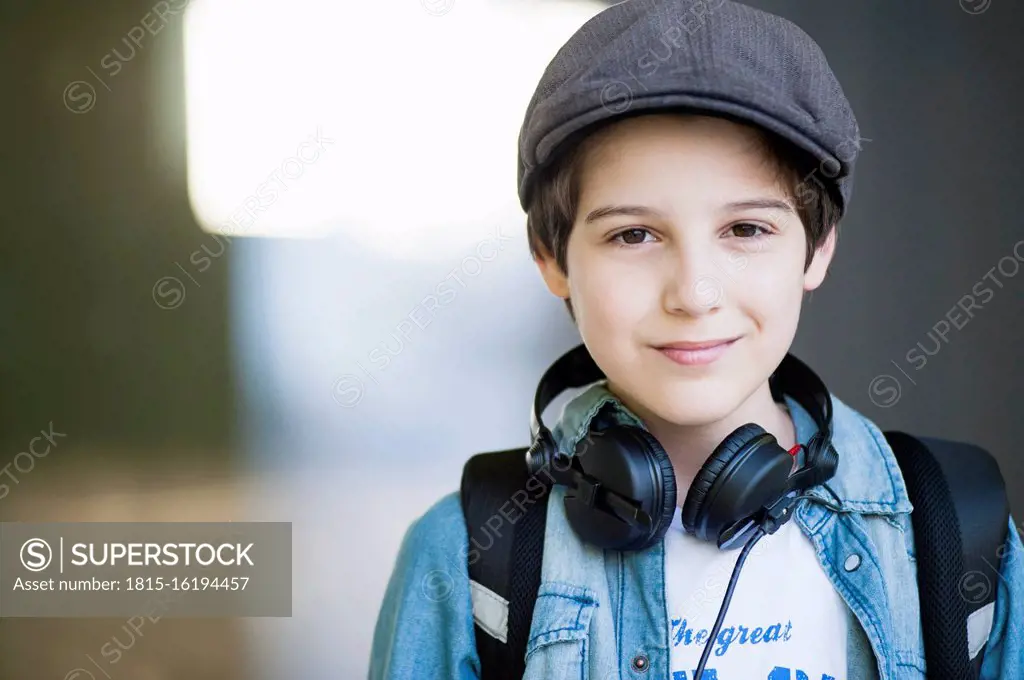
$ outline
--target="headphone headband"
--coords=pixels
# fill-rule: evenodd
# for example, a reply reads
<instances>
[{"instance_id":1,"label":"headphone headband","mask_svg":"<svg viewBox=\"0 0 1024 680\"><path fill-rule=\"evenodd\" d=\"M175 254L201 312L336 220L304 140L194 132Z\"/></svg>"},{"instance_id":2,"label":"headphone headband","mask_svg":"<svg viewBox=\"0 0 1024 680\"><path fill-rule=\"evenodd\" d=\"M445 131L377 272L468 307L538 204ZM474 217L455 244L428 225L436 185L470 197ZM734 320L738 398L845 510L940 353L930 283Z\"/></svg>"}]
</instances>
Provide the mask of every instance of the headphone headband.
<instances>
[{"instance_id":1,"label":"headphone headband","mask_svg":"<svg viewBox=\"0 0 1024 680\"><path fill-rule=\"evenodd\" d=\"M544 424L541 417L544 410L565 390L579 388L601 380L606 377L594 361L584 344L580 344L564 354L549 367L542 377L537 389L531 413L531 441L536 442L542 439L548 441L552 439L551 432Z\"/></svg>"}]
</instances>

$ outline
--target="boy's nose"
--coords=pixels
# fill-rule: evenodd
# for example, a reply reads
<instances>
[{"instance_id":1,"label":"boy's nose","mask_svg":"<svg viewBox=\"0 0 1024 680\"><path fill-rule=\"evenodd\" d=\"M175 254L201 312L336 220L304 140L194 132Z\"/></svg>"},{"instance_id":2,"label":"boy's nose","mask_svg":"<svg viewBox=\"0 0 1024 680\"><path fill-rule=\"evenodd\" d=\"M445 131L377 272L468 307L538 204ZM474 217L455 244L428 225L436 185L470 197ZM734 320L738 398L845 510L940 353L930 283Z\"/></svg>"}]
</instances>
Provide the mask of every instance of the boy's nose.
<instances>
[{"instance_id":1,"label":"boy's nose","mask_svg":"<svg viewBox=\"0 0 1024 680\"><path fill-rule=\"evenodd\" d=\"M668 313L698 316L712 312L723 304L727 285L722 272L716 268L710 253L697 247L679 248L667 267L664 292L664 307Z\"/></svg>"}]
</instances>

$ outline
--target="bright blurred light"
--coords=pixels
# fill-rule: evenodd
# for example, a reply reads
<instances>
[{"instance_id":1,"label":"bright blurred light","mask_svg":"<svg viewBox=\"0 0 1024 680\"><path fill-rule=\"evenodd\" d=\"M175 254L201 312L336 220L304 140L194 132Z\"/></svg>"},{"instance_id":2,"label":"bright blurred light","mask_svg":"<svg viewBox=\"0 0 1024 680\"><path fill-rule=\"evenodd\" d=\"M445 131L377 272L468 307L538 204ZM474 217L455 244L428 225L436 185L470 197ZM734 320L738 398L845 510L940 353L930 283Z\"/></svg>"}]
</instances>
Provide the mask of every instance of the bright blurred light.
<instances>
[{"instance_id":1,"label":"bright blurred light","mask_svg":"<svg viewBox=\"0 0 1024 680\"><path fill-rule=\"evenodd\" d=\"M185 31L189 194L198 221L211 232L309 238L342 229L353 238L401 257L428 257L476 242L510 220L521 225L523 216L516 197L516 147L523 114L542 71L562 43L605 5L591 0L446 0L346 2L335 0L203 0L188 7ZM332 142L312 143L318 134Z\"/></svg>"}]
</instances>

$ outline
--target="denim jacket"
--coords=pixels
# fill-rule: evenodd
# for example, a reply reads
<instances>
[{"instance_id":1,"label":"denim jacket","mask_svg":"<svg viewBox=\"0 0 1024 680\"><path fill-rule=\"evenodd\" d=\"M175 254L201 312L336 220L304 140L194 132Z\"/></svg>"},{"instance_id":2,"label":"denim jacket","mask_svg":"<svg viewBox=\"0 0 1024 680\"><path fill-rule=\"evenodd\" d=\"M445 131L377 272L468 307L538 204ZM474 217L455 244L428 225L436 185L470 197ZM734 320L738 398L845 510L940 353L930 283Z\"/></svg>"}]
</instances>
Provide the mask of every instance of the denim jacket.
<instances>
[{"instance_id":1,"label":"denim jacket","mask_svg":"<svg viewBox=\"0 0 1024 680\"><path fill-rule=\"evenodd\" d=\"M827 484L835 496L819 485L798 506L793 519L812 542L821 567L848 606L848 679L908 680L926 677L909 500L902 476L884 436L872 422L833 396L833 444L841 459L837 473ZM549 501L540 587L529 636L525 679L634 680L668 680L670 647L664 581L664 543L639 552L603 551L580 541L568 523L562 502L563 488L555 486ZM457 491L442 498L409 528L403 539L375 627L368 677L372 680L406 680L431 678L474 679L480 677L467 557L470 547ZM1008 542L998 572L979 576L977 582L998 588L995 607L987 610L991 617L975 616L969 625L972 656L984 646L983 679L1024 679L1024 549L1011 517ZM567 404L553 432L560 451L572 452L595 420L644 426L602 383L595 384ZM816 427L808 414L787 395L799 442L807 442Z\"/></svg>"}]
</instances>

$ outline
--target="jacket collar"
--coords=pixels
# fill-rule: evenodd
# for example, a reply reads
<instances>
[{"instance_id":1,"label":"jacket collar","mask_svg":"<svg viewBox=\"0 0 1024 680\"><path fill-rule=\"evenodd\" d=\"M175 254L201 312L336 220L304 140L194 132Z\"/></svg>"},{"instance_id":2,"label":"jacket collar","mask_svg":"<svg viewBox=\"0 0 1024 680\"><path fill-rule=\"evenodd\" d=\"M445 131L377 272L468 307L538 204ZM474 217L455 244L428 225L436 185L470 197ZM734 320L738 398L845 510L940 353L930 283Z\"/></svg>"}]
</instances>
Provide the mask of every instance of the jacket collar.
<instances>
[{"instance_id":1,"label":"jacket collar","mask_svg":"<svg viewBox=\"0 0 1024 680\"><path fill-rule=\"evenodd\" d=\"M812 487L806 493L817 498L836 511L890 515L909 512L913 509L895 457L884 436L872 422L833 395L833 446L839 456L839 465L835 476L824 485ZM593 384L565 405L552 434L560 452L572 453L593 425L601 429L610 425L631 425L646 430L646 425L607 388L607 381L603 380ZM798 441L805 444L816 430L813 419L791 396L783 395L796 428Z\"/></svg>"}]
</instances>

